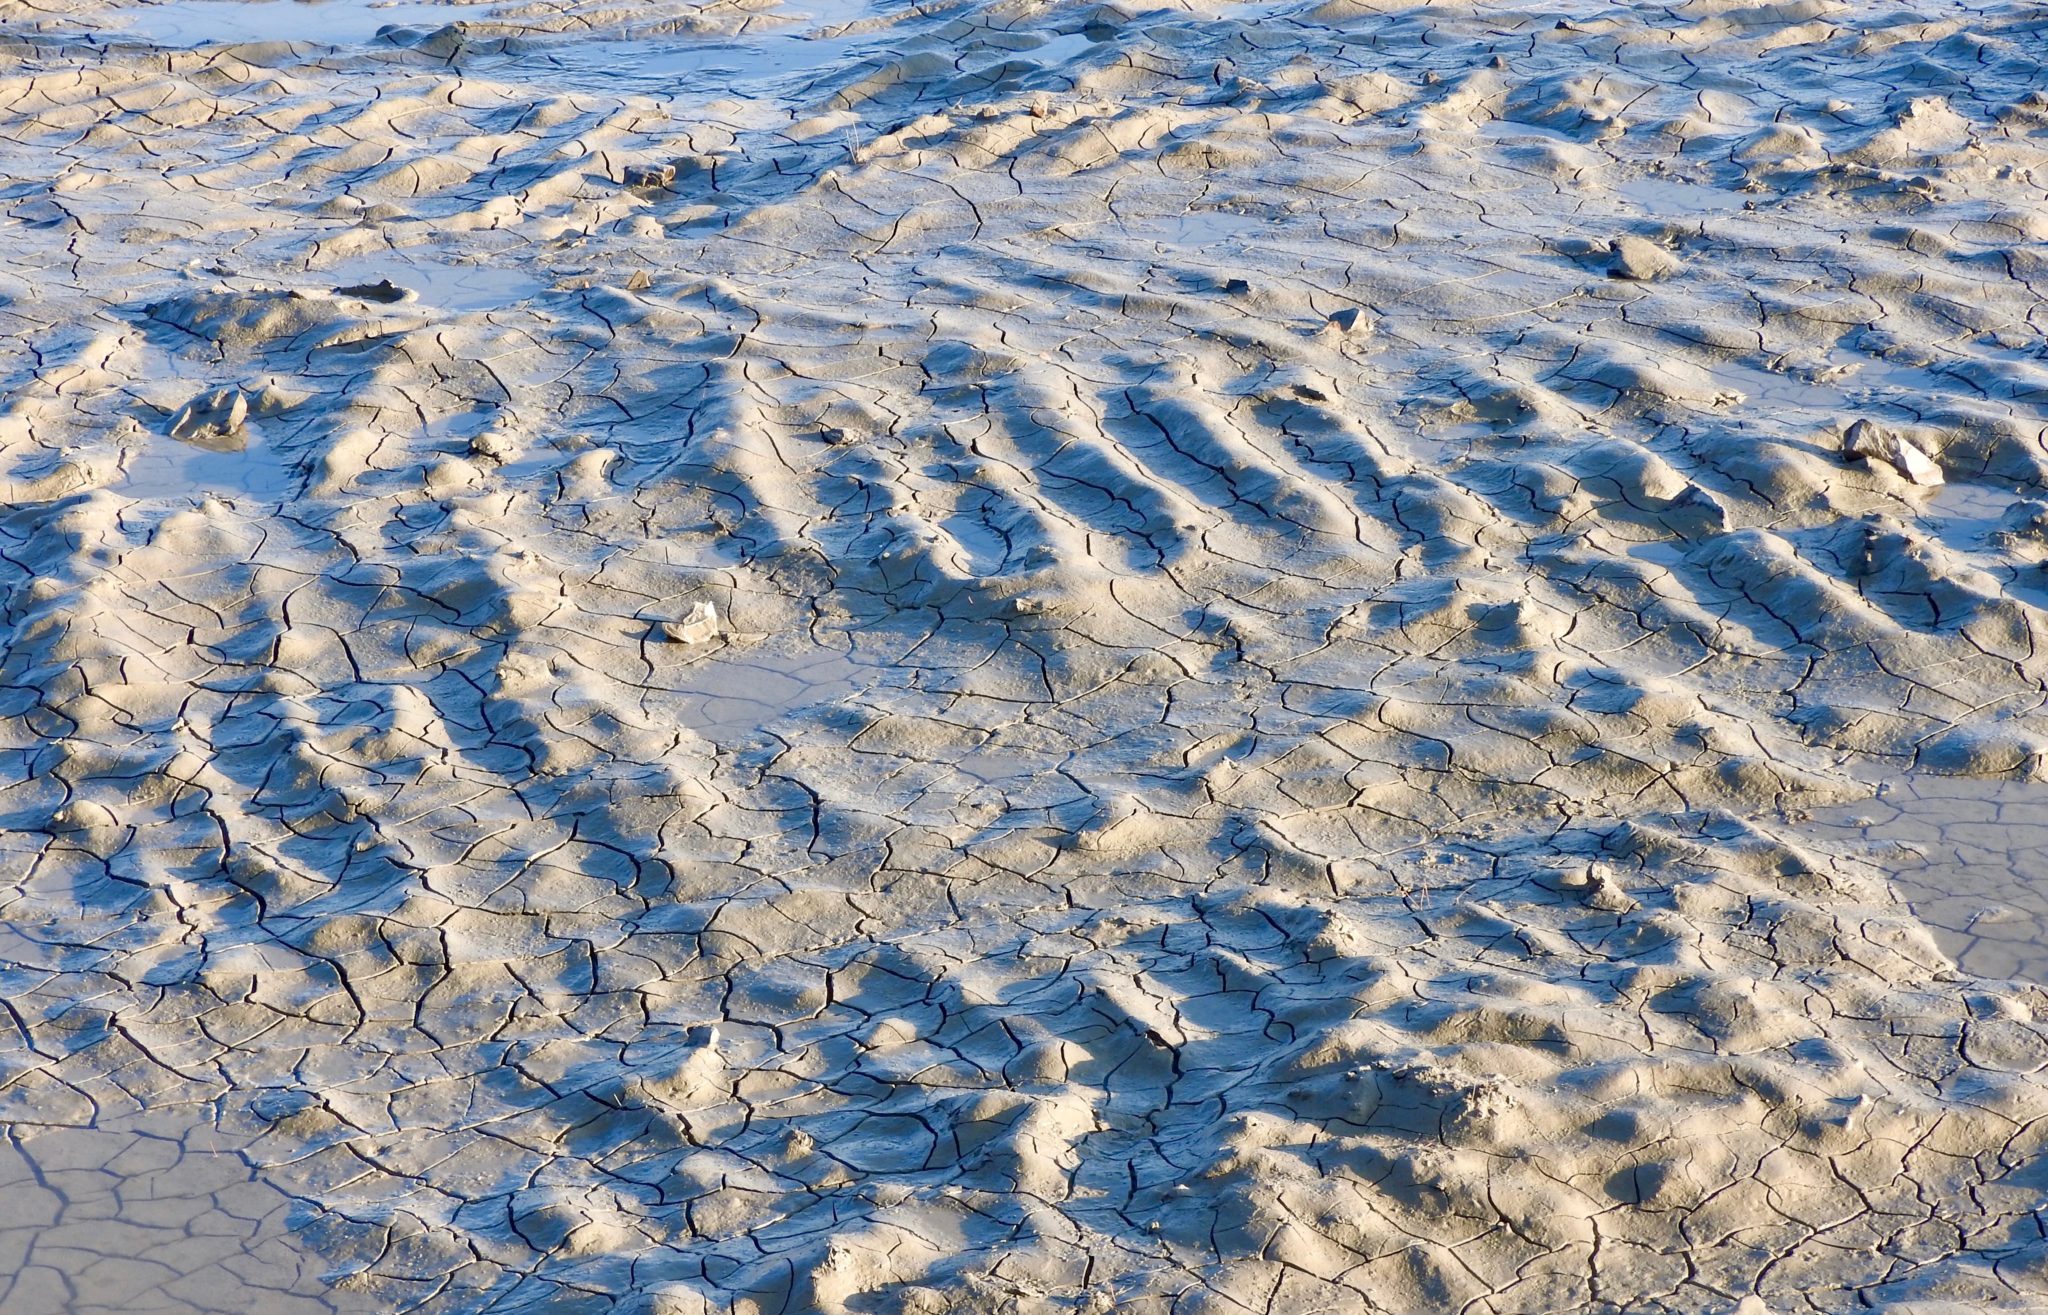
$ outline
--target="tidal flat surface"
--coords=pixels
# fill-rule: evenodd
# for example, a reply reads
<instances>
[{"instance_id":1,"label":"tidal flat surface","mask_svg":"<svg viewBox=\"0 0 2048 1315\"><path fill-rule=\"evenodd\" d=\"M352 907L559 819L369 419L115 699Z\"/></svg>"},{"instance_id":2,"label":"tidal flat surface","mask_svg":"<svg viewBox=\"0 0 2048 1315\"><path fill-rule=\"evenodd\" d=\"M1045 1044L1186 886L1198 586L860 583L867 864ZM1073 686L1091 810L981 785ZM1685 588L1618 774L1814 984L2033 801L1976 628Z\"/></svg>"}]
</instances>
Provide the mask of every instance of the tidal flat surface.
<instances>
[{"instance_id":1,"label":"tidal flat surface","mask_svg":"<svg viewBox=\"0 0 2048 1315\"><path fill-rule=\"evenodd\" d=\"M1295 1312L1930 1312L2048 1307L2048 71L2042 14L2022 4L1179 3L193 0L0 4L0 787L0 1315L583 1315Z\"/></svg>"}]
</instances>

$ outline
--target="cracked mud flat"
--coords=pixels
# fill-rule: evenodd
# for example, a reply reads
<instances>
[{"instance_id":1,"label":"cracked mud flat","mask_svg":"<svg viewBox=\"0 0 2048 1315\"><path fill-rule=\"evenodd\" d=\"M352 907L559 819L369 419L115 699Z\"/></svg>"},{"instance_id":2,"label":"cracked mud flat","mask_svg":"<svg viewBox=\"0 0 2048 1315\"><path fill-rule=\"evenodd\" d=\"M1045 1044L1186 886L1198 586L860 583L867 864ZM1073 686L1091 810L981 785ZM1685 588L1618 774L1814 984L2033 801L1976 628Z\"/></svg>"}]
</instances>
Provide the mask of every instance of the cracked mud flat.
<instances>
[{"instance_id":1,"label":"cracked mud flat","mask_svg":"<svg viewBox=\"0 0 2048 1315\"><path fill-rule=\"evenodd\" d=\"M2048 13L2027 5L1241 5L415 3L0 3L0 481L1 1312L732 1312L1923 1311L2048 1309L2048 885Z\"/></svg>"}]
</instances>

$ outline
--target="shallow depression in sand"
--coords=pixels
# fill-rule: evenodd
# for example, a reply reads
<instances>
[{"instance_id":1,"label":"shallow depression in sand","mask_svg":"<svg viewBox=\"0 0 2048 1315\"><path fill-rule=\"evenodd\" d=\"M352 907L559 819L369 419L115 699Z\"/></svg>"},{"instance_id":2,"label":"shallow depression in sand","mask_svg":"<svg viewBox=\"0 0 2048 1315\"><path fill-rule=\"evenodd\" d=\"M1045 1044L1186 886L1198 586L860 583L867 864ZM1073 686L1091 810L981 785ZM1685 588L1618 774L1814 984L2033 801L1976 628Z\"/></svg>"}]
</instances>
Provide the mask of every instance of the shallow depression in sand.
<instances>
[{"instance_id":1,"label":"shallow depression in sand","mask_svg":"<svg viewBox=\"0 0 2048 1315\"><path fill-rule=\"evenodd\" d=\"M724 745L751 738L798 710L848 698L884 680L888 670L885 660L837 636L814 644L731 643L692 659L683 682L690 713L685 724L715 745Z\"/></svg>"},{"instance_id":2,"label":"shallow depression in sand","mask_svg":"<svg viewBox=\"0 0 2048 1315\"><path fill-rule=\"evenodd\" d=\"M169 48L186 48L225 43L291 41L343 46L370 42L383 27L405 24L437 26L480 11L429 3L364 3L360 0L172 0L131 9L115 35L123 39L143 41Z\"/></svg>"},{"instance_id":3,"label":"shallow depression in sand","mask_svg":"<svg viewBox=\"0 0 2048 1315\"><path fill-rule=\"evenodd\" d=\"M8 1126L0 1140L0 1254L13 1276L4 1309L82 1315L141 1312L160 1315L342 1315L375 1309L367 1299L335 1291L321 1279L321 1264L301 1249L292 1233L289 1197L257 1178L226 1135L217 1132L197 1107L177 1107L88 1127Z\"/></svg>"},{"instance_id":4,"label":"shallow depression in sand","mask_svg":"<svg viewBox=\"0 0 2048 1315\"><path fill-rule=\"evenodd\" d=\"M2014 507L2028 498L2028 494L2014 489L1979 483L1949 482L1935 490L1927 500L1922 514L1934 524L1942 539L1953 547L1967 551L1981 550L1987 547L1988 536L1998 530Z\"/></svg>"},{"instance_id":5,"label":"shallow depression in sand","mask_svg":"<svg viewBox=\"0 0 2048 1315\"><path fill-rule=\"evenodd\" d=\"M1660 175L1651 175L1625 180L1617 185L1616 191L1648 213L1664 218L1675 216L1717 216L1740 211L1755 200L1731 189L1716 186L1711 183Z\"/></svg>"},{"instance_id":6,"label":"shallow depression in sand","mask_svg":"<svg viewBox=\"0 0 2048 1315\"><path fill-rule=\"evenodd\" d=\"M125 496L148 499L199 499L211 494L273 503L291 496L301 484L297 471L251 426L230 441L208 445L154 434L147 444L128 453L123 464L123 476L113 487Z\"/></svg>"},{"instance_id":7,"label":"shallow depression in sand","mask_svg":"<svg viewBox=\"0 0 2048 1315\"><path fill-rule=\"evenodd\" d=\"M898 34L847 34L840 29L877 14L865 0L829 0L825 3L790 6L763 17L761 30L723 35L668 34L657 38L591 39L589 32L564 37L539 28L520 33L509 50L490 42L453 60L464 73L500 81L544 85L553 91L665 96L698 93L723 94L773 83L795 74L821 76L864 54L886 54L902 41ZM251 42L286 41L341 47L372 45L388 27L430 32L452 23L491 20L494 34L522 26L518 14L501 21L493 6L422 3L367 4L354 0L169 0L128 11L116 36L173 49ZM1044 63L1046 55L1035 52L1021 57ZM410 40L404 33L391 34L402 44Z\"/></svg>"},{"instance_id":8,"label":"shallow depression in sand","mask_svg":"<svg viewBox=\"0 0 2048 1315\"><path fill-rule=\"evenodd\" d=\"M2048 983L2048 783L1914 775L1892 784L1875 801L1821 810L1811 822L1819 836L1862 844L1912 909L1933 929L1937 940L1966 973Z\"/></svg>"},{"instance_id":9,"label":"shallow depression in sand","mask_svg":"<svg viewBox=\"0 0 2048 1315\"><path fill-rule=\"evenodd\" d=\"M430 250L406 250L353 257L315 271L306 277L328 285L334 294L380 304L402 304L462 312L502 309L524 302L546 290L544 280L522 270L452 259Z\"/></svg>"},{"instance_id":10,"label":"shallow depression in sand","mask_svg":"<svg viewBox=\"0 0 2048 1315\"><path fill-rule=\"evenodd\" d=\"M845 59L858 42L855 37L810 38L794 33L778 33L746 43L687 44L622 42L610 51L585 43L533 52L514 63L479 65L477 70L489 76L519 75L521 81L539 80L564 90L598 93L675 94L779 77L801 72L814 72Z\"/></svg>"}]
</instances>

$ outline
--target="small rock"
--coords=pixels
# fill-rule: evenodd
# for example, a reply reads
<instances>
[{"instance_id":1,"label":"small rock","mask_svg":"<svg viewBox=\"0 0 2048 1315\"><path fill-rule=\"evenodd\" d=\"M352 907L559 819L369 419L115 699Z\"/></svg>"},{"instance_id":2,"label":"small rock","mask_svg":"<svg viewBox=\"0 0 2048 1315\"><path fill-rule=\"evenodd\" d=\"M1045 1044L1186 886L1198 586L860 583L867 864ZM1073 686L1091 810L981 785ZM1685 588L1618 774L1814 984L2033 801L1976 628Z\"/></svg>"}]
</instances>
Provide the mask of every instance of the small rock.
<instances>
[{"instance_id":1,"label":"small rock","mask_svg":"<svg viewBox=\"0 0 2048 1315\"><path fill-rule=\"evenodd\" d=\"M1325 331L1335 336L1350 337L1367 337L1374 331L1374 325L1361 309L1354 307L1346 307L1328 315L1325 325Z\"/></svg>"},{"instance_id":2,"label":"small rock","mask_svg":"<svg viewBox=\"0 0 2048 1315\"><path fill-rule=\"evenodd\" d=\"M673 163L626 166L622 174L622 182L630 188L660 189L670 187L675 180L677 171Z\"/></svg>"},{"instance_id":3,"label":"small rock","mask_svg":"<svg viewBox=\"0 0 2048 1315\"><path fill-rule=\"evenodd\" d=\"M231 438L240 432L247 418L249 409L247 399L239 389L230 387L212 390L202 394L186 404L172 418L170 432L173 438L190 441Z\"/></svg>"},{"instance_id":4,"label":"small rock","mask_svg":"<svg viewBox=\"0 0 2048 1315\"><path fill-rule=\"evenodd\" d=\"M1619 914L1633 911L1640 907L1639 903L1627 894L1618 881L1605 866L1596 863L1583 870L1562 874L1558 884L1578 895L1587 906L1600 911Z\"/></svg>"},{"instance_id":5,"label":"small rock","mask_svg":"<svg viewBox=\"0 0 2048 1315\"><path fill-rule=\"evenodd\" d=\"M626 291L643 291L651 288L653 284L652 278L648 271L641 269L635 271L625 280L624 287Z\"/></svg>"},{"instance_id":6,"label":"small rock","mask_svg":"<svg viewBox=\"0 0 2048 1315\"><path fill-rule=\"evenodd\" d=\"M1654 281L1672 276L1683 268L1682 262L1674 255L1658 245L1640 237L1624 236L1614 241L1609 268L1609 277L1637 281Z\"/></svg>"},{"instance_id":7,"label":"small rock","mask_svg":"<svg viewBox=\"0 0 2048 1315\"><path fill-rule=\"evenodd\" d=\"M1712 494L1696 485L1689 485L1663 510L1662 517L1666 524L1681 534L1719 533L1729 528L1727 510Z\"/></svg>"},{"instance_id":8,"label":"small rock","mask_svg":"<svg viewBox=\"0 0 2048 1315\"><path fill-rule=\"evenodd\" d=\"M1249 293L1251 289L1250 283L1242 278L1233 277L1226 280L1222 285L1223 292L1230 295L1241 295Z\"/></svg>"},{"instance_id":9,"label":"small rock","mask_svg":"<svg viewBox=\"0 0 2048 1315\"><path fill-rule=\"evenodd\" d=\"M672 642L692 645L707 642L720 636L722 632L716 608L710 601L700 601L694 604L686 616L679 620L662 622L661 627L662 634Z\"/></svg>"},{"instance_id":10,"label":"small rock","mask_svg":"<svg viewBox=\"0 0 2048 1315\"><path fill-rule=\"evenodd\" d=\"M2048 544L2048 502L2032 499L2021 499L2006 510L1994 535L1994 540L2012 547L2021 543Z\"/></svg>"},{"instance_id":11,"label":"small rock","mask_svg":"<svg viewBox=\"0 0 2048 1315\"><path fill-rule=\"evenodd\" d=\"M469 455L499 464L503 464L512 459L516 451L515 444L507 434L494 430L486 430L472 437L468 447Z\"/></svg>"},{"instance_id":12,"label":"small rock","mask_svg":"<svg viewBox=\"0 0 2048 1315\"><path fill-rule=\"evenodd\" d=\"M1901 475L1914 485L1930 487L1945 484L1945 478L1939 465L1927 454L1902 435L1879 426L1867 419L1858 419L1845 434L1845 455L1852 460L1881 461L1891 466Z\"/></svg>"},{"instance_id":13,"label":"small rock","mask_svg":"<svg viewBox=\"0 0 2048 1315\"><path fill-rule=\"evenodd\" d=\"M1620 914L1634 911L1640 907L1639 902L1625 892L1617 880L1603 867L1596 865L1590 873L1586 898L1588 906L1599 911Z\"/></svg>"},{"instance_id":14,"label":"small rock","mask_svg":"<svg viewBox=\"0 0 2048 1315\"><path fill-rule=\"evenodd\" d=\"M267 1122L275 1123L294 1117L318 1106L321 1102L311 1093L303 1090L269 1089L259 1093L250 1102L250 1111Z\"/></svg>"},{"instance_id":15,"label":"small rock","mask_svg":"<svg viewBox=\"0 0 2048 1315\"><path fill-rule=\"evenodd\" d=\"M336 295L387 304L401 303L414 295L411 291L391 282L387 277L374 283L344 285L333 288L332 292Z\"/></svg>"}]
</instances>

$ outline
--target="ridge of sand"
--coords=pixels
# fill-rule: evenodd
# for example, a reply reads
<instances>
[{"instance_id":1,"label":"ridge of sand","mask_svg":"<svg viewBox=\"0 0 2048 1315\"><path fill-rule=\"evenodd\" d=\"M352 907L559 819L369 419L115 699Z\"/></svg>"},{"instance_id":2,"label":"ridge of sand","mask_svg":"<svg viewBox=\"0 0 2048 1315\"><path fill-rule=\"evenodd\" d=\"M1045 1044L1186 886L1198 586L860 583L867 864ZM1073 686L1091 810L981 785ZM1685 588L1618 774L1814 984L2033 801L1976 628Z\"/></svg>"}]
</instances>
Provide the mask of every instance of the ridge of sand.
<instances>
[{"instance_id":1,"label":"ridge of sand","mask_svg":"<svg viewBox=\"0 0 2048 1315\"><path fill-rule=\"evenodd\" d=\"M2048 1308L2044 963L1974 910L1901 903L1974 855L2023 883L2048 816L2047 20L2032 6L1416 4L753 6L403 6L389 27L340 9L252 43L241 8L0 4L1 474L0 843L0 1103L16 1183L42 1140L181 1109L275 1194L327 1295L277 1274L255 1286L337 1308L414 1312L1809 1311ZM25 1204L0 1218L0 1311L246 1311L233 1247L191 1252L183 1279L82 1291L72 1215ZM2039 927L2037 892L1989 901Z\"/></svg>"}]
</instances>

